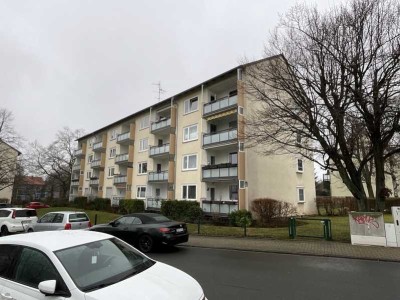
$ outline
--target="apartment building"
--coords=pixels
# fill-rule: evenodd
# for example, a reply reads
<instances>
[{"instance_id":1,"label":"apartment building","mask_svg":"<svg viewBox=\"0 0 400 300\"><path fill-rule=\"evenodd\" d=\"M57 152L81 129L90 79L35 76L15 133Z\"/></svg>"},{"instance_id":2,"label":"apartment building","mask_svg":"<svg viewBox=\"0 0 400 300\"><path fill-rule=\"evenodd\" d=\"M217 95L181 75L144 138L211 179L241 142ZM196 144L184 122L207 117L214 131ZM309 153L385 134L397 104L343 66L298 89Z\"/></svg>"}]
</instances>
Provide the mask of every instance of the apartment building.
<instances>
[{"instance_id":1,"label":"apartment building","mask_svg":"<svg viewBox=\"0 0 400 300\"><path fill-rule=\"evenodd\" d=\"M297 207L299 214L315 213L315 189L313 163L292 155L277 155L263 156L258 154L256 149L247 148L243 138L246 129L244 123L247 112L251 109L253 100L245 93L246 69L251 65L246 63L188 89L176 95L82 137L78 140L79 148L75 154L77 159L73 169L71 188L71 199L80 195L111 198L114 205L121 199L144 199L148 208L159 208L164 200L173 199L198 201L205 212L226 213L239 209L250 209L251 201L262 196L292 203ZM254 63L264 63L265 59Z\"/></svg>"},{"instance_id":2,"label":"apartment building","mask_svg":"<svg viewBox=\"0 0 400 300\"><path fill-rule=\"evenodd\" d=\"M0 139L0 199L2 202L6 201L11 202L13 188L15 176L17 172L17 161L18 157L21 153L16 149Z\"/></svg>"}]
</instances>

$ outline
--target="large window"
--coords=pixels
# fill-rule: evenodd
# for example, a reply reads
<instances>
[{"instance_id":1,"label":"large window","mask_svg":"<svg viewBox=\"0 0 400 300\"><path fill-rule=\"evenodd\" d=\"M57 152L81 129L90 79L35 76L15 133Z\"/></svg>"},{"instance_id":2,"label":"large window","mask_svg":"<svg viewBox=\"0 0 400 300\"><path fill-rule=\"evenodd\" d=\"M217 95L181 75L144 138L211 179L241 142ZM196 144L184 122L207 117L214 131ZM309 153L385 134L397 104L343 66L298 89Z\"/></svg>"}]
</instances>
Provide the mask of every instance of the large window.
<instances>
[{"instance_id":1,"label":"large window","mask_svg":"<svg viewBox=\"0 0 400 300\"><path fill-rule=\"evenodd\" d=\"M188 114L189 113L197 110L198 108L198 97L196 97L191 99L185 100L184 105L184 114Z\"/></svg>"},{"instance_id":2,"label":"large window","mask_svg":"<svg viewBox=\"0 0 400 300\"><path fill-rule=\"evenodd\" d=\"M136 194L137 199L145 199L146 195L146 186L137 186L137 196Z\"/></svg>"},{"instance_id":3,"label":"large window","mask_svg":"<svg viewBox=\"0 0 400 300\"><path fill-rule=\"evenodd\" d=\"M299 202L304 202L305 200L305 198L304 187L297 187L297 191L298 199Z\"/></svg>"},{"instance_id":4,"label":"large window","mask_svg":"<svg viewBox=\"0 0 400 300\"><path fill-rule=\"evenodd\" d=\"M193 154L191 155L185 155L183 158L183 170L193 170L197 169L197 154Z\"/></svg>"},{"instance_id":5,"label":"large window","mask_svg":"<svg viewBox=\"0 0 400 300\"><path fill-rule=\"evenodd\" d=\"M196 200L196 185L183 185L182 188L182 199L187 200Z\"/></svg>"},{"instance_id":6,"label":"large window","mask_svg":"<svg viewBox=\"0 0 400 300\"><path fill-rule=\"evenodd\" d=\"M146 139L142 139L140 140L139 151L144 151L148 150L148 138L144 138Z\"/></svg>"},{"instance_id":7,"label":"large window","mask_svg":"<svg viewBox=\"0 0 400 300\"><path fill-rule=\"evenodd\" d=\"M110 177L114 176L115 168L113 167L109 167L108 170L108 177Z\"/></svg>"},{"instance_id":8,"label":"large window","mask_svg":"<svg viewBox=\"0 0 400 300\"><path fill-rule=\"evenodd\" d=\"M112 158L116 156L116 148L115 147L110 149L109 157Z\"/></svg>"},{"instance_id":9,"label":"large window","mask_svg":"<svg viewBox=\"0 0 400 300\"><path fill-rule=\"evenodd\" d=\"M138 173L139 175L146 174L147 174L147 162L140 162L138 165Z\"/></svg>"},{"instance_id":10,"label":"large window","mask_svg":"<svg viewBox=\"0 0 400 300\"><path fill-rule=\"evenodd\" d=\"M184 128L183 140L184 142L196 140L198 139L198 128L197 124L196 124Z\"/></svg>"},{"instance_id":11,"label":"large window","mask_svg":"<svg viewBox=\"0 0 400 300\"><path fill-rule=\"evenodd\" d=\"M146 116L140 119L140 129L144 129L149 127L150 122L150 118L149 115Z\"/></svg>"}]
</instances>

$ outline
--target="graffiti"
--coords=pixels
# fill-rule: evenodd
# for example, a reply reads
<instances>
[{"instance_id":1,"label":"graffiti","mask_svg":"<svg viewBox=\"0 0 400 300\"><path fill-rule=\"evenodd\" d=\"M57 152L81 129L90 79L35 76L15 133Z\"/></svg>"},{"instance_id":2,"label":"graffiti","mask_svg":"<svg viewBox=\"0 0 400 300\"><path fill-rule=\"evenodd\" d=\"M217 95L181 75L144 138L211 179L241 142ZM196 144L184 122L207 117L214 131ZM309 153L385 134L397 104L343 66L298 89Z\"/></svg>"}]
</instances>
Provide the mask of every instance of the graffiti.
<instances>
[{"instance_id":1,"label":"graffiti","mask_svg":"<svg viewBox=\"0 0 400 300\"><path fill-rule=\"evenodd\" d=\"M371 216L363 215L359 215L361 216L353 216L353 220L358 224L362 225L363 224L368 226L371 225L375 227L375 228L379 228L379 224L375 218Z\"/></svg>"}]
</instances>

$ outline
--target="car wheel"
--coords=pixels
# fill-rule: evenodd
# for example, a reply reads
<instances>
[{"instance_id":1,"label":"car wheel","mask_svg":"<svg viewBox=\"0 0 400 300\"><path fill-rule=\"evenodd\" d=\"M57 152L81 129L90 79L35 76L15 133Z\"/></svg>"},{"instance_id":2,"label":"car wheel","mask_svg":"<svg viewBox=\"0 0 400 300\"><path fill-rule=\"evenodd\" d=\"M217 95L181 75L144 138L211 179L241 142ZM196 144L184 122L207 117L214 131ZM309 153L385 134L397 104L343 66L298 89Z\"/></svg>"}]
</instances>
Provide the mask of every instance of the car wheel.
<instances>
[{"instance_id":1,"label":"car wheel","mask_svg":"<svg viewBox=\"0 0 400 300\"><path fill-rule=\"evenodd\" d=\"M27 231L28 233L32 233L34 230L31 228L30 227Z\"/></svg>"},{"instance_id":2,"label":"car wheel","mask_svg":"<svg viewBox=\"0 0 400 300\"><path fill-rule=\"evenodd\" d=\"M7 236L9 233L7 226L3 226L1 229L1 236Z\"/></svg>"},{"instance_id":3,"label":"car wheel","mask_svg":"<svg viewBox=\"0 0 400 300\"><path fill-rule=\"evenodd\" d=\"M138 247L141 252L146 253L151 251L153 247L153 239L148 235L143 235L139 237L138 243Z\"/></svg>"}]
</instances>

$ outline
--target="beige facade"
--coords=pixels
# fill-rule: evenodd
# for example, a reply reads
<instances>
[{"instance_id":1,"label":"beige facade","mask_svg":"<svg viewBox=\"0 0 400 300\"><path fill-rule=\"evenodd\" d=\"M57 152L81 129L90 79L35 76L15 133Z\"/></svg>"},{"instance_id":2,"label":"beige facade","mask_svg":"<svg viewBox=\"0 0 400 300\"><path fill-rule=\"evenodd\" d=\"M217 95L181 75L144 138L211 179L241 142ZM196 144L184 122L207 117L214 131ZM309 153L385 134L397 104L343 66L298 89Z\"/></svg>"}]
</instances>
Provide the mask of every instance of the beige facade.
<instances>
[{"instance_id":1,"label":"beige facade","mask_svg":"<svg viewBox=\"0 0 400 300\"><path fill-rule=\"evenodd\" d=\"M0 141L0 173L1 178L0 189L0 199L3 200L11 201L12 195L14 178L16 174L16 166L18 157L21 153L17 150L11 146L4 142Z\"/></svg>"},{"instance_id":2,"label":"beige facade","mask_svg":"<svg viewBox=\"0 0 400 300\"><path fill-rule=\"evenodd\" d=\"M110 197L116 205L121 198L144 199L148 208L159 208L163 199L198 200L205 212L226 213L241 208L250 209L252 199L267 197L292 203L297 207L300 214L315 213L315 192L313 163L304 161L304 170L297 171L298 158L289 156L268 157L257 154L254 150L246 148L242 139L245 129L242 122L246 114L246 106L252 105L243 90L243 79L241 73L247 69L245 65L229 71L172 97L96 131L79 139L79 148L72 178L71 193L72 197L80 195ZM129 141L124 139L129 133Z\"/></svg>"}]
</instances>

